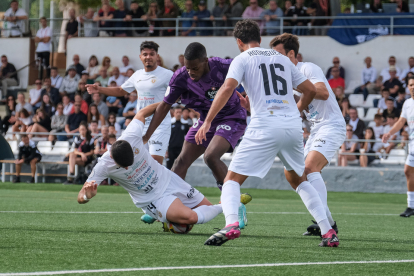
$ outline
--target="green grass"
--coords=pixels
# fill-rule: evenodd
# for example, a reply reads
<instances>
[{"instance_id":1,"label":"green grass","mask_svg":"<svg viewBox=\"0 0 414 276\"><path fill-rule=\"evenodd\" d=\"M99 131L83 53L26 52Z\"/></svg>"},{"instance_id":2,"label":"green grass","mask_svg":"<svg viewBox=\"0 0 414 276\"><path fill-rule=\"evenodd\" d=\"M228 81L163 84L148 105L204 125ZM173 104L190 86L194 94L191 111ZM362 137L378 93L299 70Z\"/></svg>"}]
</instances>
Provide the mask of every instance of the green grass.
<instances>
[{"instance_id":1,"label":"green grass","mask_svg":"<svg viewBox=\"0 0 414 276\"><path fill-rule=\"evenodd\" d=\"M317 237L305 237L301 235L310 223L311 218L297 194L292 191L284 191L241 189L253 195L253 201L247 205L249 223L239 239L227 243L221 247L207 247L202 244L214 232L213 228L224 226L223 215L204 225L196 225L188 235L178 235L162 232L160 222L149 226L140 222L141 213L78 213L70 214L57 212L109 211L120 212L137 212L141 211L134 206L128 194L120 187L103 186L98 188L98 196L85 205L77 204L76 199L80 186L66 186L55 184L0 184L0 211L42 211L46 213L0 212L0 273L69 270L180 266L199 266L245 264L386 260L401 260L414 259L413 231L414 220L401 218L397 215L406 208L406 195L350 193L329 193L329 202L334 219L338 221L340 248L321 248L317 246L320 241ZM391 275L413 275L414 263L398 263L394 264L357 264L240 268L227 268L109 273L98 273L93 275L226 275L230 274L243 275ZM199 188L214 203L219 202L219 191L215 188ZM304 214L280 214L280 212L300 212ZM263 212L278 212L269 215Z\"/></svg>"}]
</instances>

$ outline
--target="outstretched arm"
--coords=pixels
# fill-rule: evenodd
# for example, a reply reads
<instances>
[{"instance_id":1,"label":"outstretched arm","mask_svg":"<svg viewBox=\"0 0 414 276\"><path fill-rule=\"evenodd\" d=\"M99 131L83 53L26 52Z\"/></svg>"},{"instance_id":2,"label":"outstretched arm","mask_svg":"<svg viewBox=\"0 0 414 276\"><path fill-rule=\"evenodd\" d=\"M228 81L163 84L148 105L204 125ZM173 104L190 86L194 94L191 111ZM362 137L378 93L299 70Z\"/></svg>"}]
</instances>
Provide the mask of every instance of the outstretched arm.
<instances>
[{"instance_id":1,"label":"outstretched arm","mask_svg":"<svg viewBox=\"0 0 414 276\"><path fill-rule=\"evenodd\" d=\"M87 84L86 87L89 94L95 94L99 93L107 96L111 96L120 97L125 95L129 93L120 87L103 87L99 86L96 84Z\"/></svg>"},{"instance_id":2,"label":"outstretched arm","mask_svg":"<svg viewBox=\"0 0 414 276\"><path fill-rule=\"evenodd\" d=\"M138 111L139 112L135 115L134 119L138 119L139 120L145 124L145 118L146 118L154 114L157 108L162 102L158 102L150 105Z\"/></svg>"},{"instance_id":3,"label":"outstretched arm","mask_svg":"<svg viewBox=\"0 0 414 276\"><path fill-rule=\"evenodd\" d=\"M155 110L149 115L147 116L154 114L154 115L148 128L146 133L143 137L144 144L146 143L154 132L164 119L168 113L169 112L170 112L171 105L163 101L159 103L156 103L157 105ZM152 105L149 106L139 111L137 115L139 115L139 113Z\"/></svg>"},{"instance_id":4,"label":"outstretched arm","mask_svg":"<svg viewBox=\"0 0 414 276\"><path fill-rule=\"evenodd\" d=\"M80 191L78 195L78 199L77 199L79 204L84 204L88 202L92 197L96 196L97 192L97 188L98 184L94 181L90 181L92 182L85 182L85 183Z\"/></svg>"}]
</instances>

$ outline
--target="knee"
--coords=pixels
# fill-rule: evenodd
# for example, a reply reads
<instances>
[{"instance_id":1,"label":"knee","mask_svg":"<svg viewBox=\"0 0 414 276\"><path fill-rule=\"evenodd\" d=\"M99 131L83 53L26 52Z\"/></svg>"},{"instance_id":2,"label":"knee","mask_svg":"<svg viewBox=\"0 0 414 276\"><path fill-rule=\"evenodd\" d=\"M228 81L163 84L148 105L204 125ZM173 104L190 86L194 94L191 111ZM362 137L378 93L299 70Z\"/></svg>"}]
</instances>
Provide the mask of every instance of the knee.
<instances>
[{"instance_id":1,"label":"knee","mask_svg":"<svg viewBox=\"0 0 414 276\"><path fill-rule=\"evenodd\" d=\"M306 165L304 173L306 176L314 172L316 172L316 168L315 168L311 165Z\"/></svg>"},{"instance_id":2,"label":"knee","mask_svg":"<svg viewBox=\"0 0 414 276\"><path fill-rule=\"evenodd\" d=\"M411 177L411 173L409 169L408 170L407 165L404 169L404 173L406 177L406 178L410 178Z\"/></svg>"},{"instance_id":3,"label":"knee","mask_svg":"<svg viewBox=\"0 0 414 276\"><path fill-rule=\"evenodd\" d=\"M210 152L205 152L204 154L204 158L203 158L205 163L209 166L213 165L214 164L219 160L220 160L220 157Z\"/></svg>"},{"instance_id":4,"label":"knee","mask_svg":"<svg viewBox=\"0 0 414 276\"><path fill-rule=\"evenodd\" d=\"M196 224L198 221L198 216L196 212L192 211L192 213L191 211L185 223L186 224L193 225L191 224Z\"/></svg>"},{"instance_id":5,"label":"knee","mask_svg":"<svg viewBox=\"0 0 414 276\"><path fill-rule=\"evenodd\" d=\"M175 160L173 164L174 171L178 169L178 170L183 169L183 170L188 168L191 164L186 164L188 163L185 158L183 158L181 154L175 159Z\"/></svg>"}]
</instances>

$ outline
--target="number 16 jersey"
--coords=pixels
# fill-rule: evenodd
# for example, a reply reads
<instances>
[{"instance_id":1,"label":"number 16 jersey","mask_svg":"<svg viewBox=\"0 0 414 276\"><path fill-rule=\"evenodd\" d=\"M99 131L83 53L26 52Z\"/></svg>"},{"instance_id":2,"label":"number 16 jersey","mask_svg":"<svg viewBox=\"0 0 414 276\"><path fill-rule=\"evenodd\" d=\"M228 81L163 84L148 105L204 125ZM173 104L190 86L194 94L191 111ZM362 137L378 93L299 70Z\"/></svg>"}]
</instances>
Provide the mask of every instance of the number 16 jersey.
<instances>
[{"instance_id":1,"label":"number 16 jersey","mask_svg":"<svg viewBox=\"0 0 414 276\"><path fill-rule=\"evenodd\" d=\"M234 78L239 84L241 83L250 99L251 114L252 116L250 128L253 126L259 128L266 127L289 128L296 128L301 127L301 121L300 114L293 96L293 89L306 80L306 78L287 57L274 50L257 47L248 50L238 55L231 64L226 78ZM262 120L266 118L273 118L274 123L268 125L269 120Z\"/></svg>"}]
</instances>

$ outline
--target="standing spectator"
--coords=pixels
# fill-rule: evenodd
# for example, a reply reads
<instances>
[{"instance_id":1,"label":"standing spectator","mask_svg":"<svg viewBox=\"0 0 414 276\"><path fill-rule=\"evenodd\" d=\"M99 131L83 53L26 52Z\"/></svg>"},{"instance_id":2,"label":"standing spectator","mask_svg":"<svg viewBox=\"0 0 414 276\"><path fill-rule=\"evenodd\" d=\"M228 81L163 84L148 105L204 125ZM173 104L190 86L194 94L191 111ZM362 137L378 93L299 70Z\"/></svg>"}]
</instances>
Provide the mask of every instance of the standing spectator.
<instances>
[{"instance_id":1,"label":"standing spectator","mask_svg":"<svg viewBox=\"0 0 414 276\"><path fill-rule=\"evenodd\" d=\"M328 82L332 89L336 89L339 85L340 86L344 88L345 88L345 80L341 77L340 76L340 72L339 68L333 68L331 71L333 78L329 79L329 81Z\"/></svg>"},{"instance_id":2,"label":"standing spectator","mask_svg":"<svg viewBox=\"0 0 414 276\"><path fill-rule=\"evenodd\" d=\"M160 18L175 18L179 15L179 11L175 4L170 0L164 0L164 10L159 13L158 16ZM171 28L172 29L164 30L162 33L163 36L175 36L175 28L176 24L175 20L171 21L162 21L162 26Z\"/></svg>"},{"instance_id":3,"label":"standing spectator","mask_svg":"<svg viewBox=\"0 0 414 276\"><path fill-rule=\"evenodd\" d=\"M397 99L395 101L396 106L397 110L401 111L404 103L406 99L406 94L404 89L403 88L399 90Z\"/></svg>"},{"instance_id":4,"label":"standing spectator","mask_svg":"<svg viewBox=\"0 0 414 276\"><path fill-rule=\"evenodd\" d=\"M112 31L111 30L107 30L104 28L110 28L113 26L111 21L107 21L114 18L114 11L111 11L111 7L107 4L103 4L102 8L101 9L98 13L98 15L95 15L93 20L95 21L99 21L99 36L104 37L110 36L112 35Z\"/></svg>"},{"instance_id":5,"label":"standing spectator","mask_svg":"<svg viewBox=\"0 0 414 276\"><path fill-rule=\"evenodd\" d=\"M310 5L310 6L307 10L307 14L311 16L330 16L330 10L329 1L325 2L326 1L314 0L313 1ZM328 19L312 19L311 22L312 26L322 27L326 27L330 25L330 20ZM312 31L314 35L321 36L326 36L328 29L329 28L312 28Z\"/></svg>"},{"instance_id":6,"label":"standing spectator","mask_svg":"<svg viewBox=\"0 0 414 276\"><path fill-rule=\"evenodd\" d=\"M288 0L285 1L284 12L284 17L288 17L289 15L290 9L292 6L292 1ZM289 27L293 25L292 24L291 20L284 19L284 26L285 26ZM292 33L292 29L288 29L284 31L286 32L289 33Z\"/></svg>"},{"instance_id":7,"label":"standing spectator","mask_svg":"<svg viewBox=\"0 0 414 276\"><path fill-rule=\"evenodd\" d=\"M144 11L139 5L137 1L132 1L130 5L130 9L127 14L126 18L126 21L130 21L133 19L141 19L145 16L145 12ZM134 30L131 32L133 37L137 37L148 36L148 31L145 29L142 29L138 30ZM132 27L139 28L148 28L148 25L146 21L133 21L135 22L131 22L130 26Z\"/></svg>"},{"instance_id":8,"label":"standing spectator","mask_svg":"<svg viewBox=\"0 0 414 276\"><path fill-rule=\"evenodd\" d=\"M80 59L79 55L75 54L73 57L73 64L69 66L67 70L66 75L68 74L70 66L71 67L75 67L76 72L80 77L82 74L82 73L85 69L85 67L81 64L80 63Z\"/></svg>"},{"instance_id":9,"label":"standing spectator","mask_svg":"<svg viewBox=\"0 0 414 276\"><path fill-rule=\"evenodd\" d=\"M354 153L359 151L359 147L360 145L358 142L354 141L345 141L343 145L341 147L340 153ZM356 156L354 155L343 155L339 154L339 160L338 165L344 167L348 165L348 161L352 161L356 160ZM355 140L360 139L354 133L351 125L346 125L346 139L350 139Z\"/></svg>"},{"instance_id":10,"label":"standing spectator","mask_svg":"<svg viewBox=\"0 0 414 276\"><path fill-rule=\"evenodd\" d=\"M32 88L29 92L29 101L33 108L35 110L40 107L41 103L41 98L42 84L42 80L40 79L36 79L35 84L35 88Z\"/></svg>"},{"instance_id":11,"label":"standing spectator","mask_svg":"<svg viewBox=\"0 0 414 276\"><path fill-rule=\"evenodd\" d=\"M20 178L21 168L23 163L30 165L31 169L31 180L27 183L35 183L36 165L41 160L42 156L37 148L35 143L29 139L28 135L22 133L21 137L21 141L19 144L19 151L17 160L15 161L16 167L16 175L14 179L13 178L13 183L20 183Z\"/></svg>"},{"instance_id":12,"label":"standing spectator","mask_svg":"<svg viewBox=\"0 0 414 276\"><path fill-rule=\"evenodd\" d=\"M17 97L18 101L17 105L16 106L16 113L18 113L23 109L25 109L28 113L30 116L33 112L33 109L31 105L25 101L25 95L21 92L19 92Z\"/></svg>"},{"instance_id":13,"label":"standing spectator","mask_svg":"<svg viewBox=\"0 0 414 276\"><path fill-rule=\"evenodd\" d=\"M52 103L48 94L45 94L41 96L42 100L41 105L40 107L49 118L53 117L52 116L55 112L55 107L53 103Z\"/></svg>"},{"instance_id":14,"label":"standing spectator","mask_svg":"<svg viewBox=\"0 0 414 276\"><path fill-rule=\"evenodd\" d=\"M360 162L360 166L362 167L366 167L375 160L375 155L365 155L365 153L374 154L375 154L374 145L375 147L375 142L363 142L359 151L361 155L357 156ZM375 132L374 132L373 128L369 127L368 127L365 132L365 140L376 140Z\"/></svg>"},{"instance_id":15,"label":"standing spectator","mask_svg":"<svg viewBox=\"0 0 414 276\"><path fill-rule=\"evenodd\" d=\"M171 169L174 163L174 162L181 152L183 145L185 137L189 129L189 124L181 122L182 110L181 106L174 109L174 115L175 121L171 125L171 134L168 148L168 152L167 169Z\"/></svg>"},{"instance_id":16,"label":"standing spectator","mask_svg":"<svg viewBox=\"0 0 414 276\"><path fill-rule=\"evenodd\" d=\"M158 5L156 1L152 1L149 6L149 9L147 14L142 17L143 19L148 21L149 25L148 32L150 37L151 36L158 36L160 35L160 31L158 29L156 30L153 28L157 28L162 27L161 21L154 21L154 19L157 19L160 12L158 8Z\"/></svg>"},{"instance_id":17,"label":"standing spectator","mask_svg":"<svg viewBox=\"0 0 414 276\"><path fill-rule=\"evenodd\" d=\"M92 55L89 59L88 68L87 66L86 70L89 74L89 79L94 80L99 76L99 62L96 56L94 55Z\"/></svg>"},{"instance_id":18,"label":"standing spectator","mask_svg":"<svg viewBox=\"0 0 414 276\"><path fill-rule=\"evenodd\" d=\"M87 114L87 123L89 124L93 121L99 122L98 123L98 128L101 128L101 126L105 125L105 119L104 117L99 111L96 104L91 104L89 108L89 110Z\"/></svg>"},{"instance_id":19,"label":"standing spectator","mask_svg":"<svg viewBox=\"0 0 414 276\"><path fill-rule=\"evenodd\" d=\"M17 0L12 0L10 3L10 8L5 12L3 16L3 20L6 21L7 25L3 27L12 30L8 33L10 37L21 37L25 32L25 24L28 17L24 9L22 9L18 7L19 5Z\"/></svg>"},{"instance_id":20,"label":"standing spectator","mask_svg":"<svg viewBox=\"0 0 414 276\"><path fill-rule=\"evenodd\" d=\"M217 0L217 5L213 8L211 17L210 18L214 23L215 27L224 27L226 26L225 21L220 20L216 21L215 22L215 18L221 19L225 18L225 12L228 8L228 5L225 0ZM217 36L224 36L226 35L226 31L224 30L214 30L214 35ZM183 65L180 67L181 68Z\"/></svg>"},{"instance_id":21,"label":"standing spectator","mask_svg":"<svg viewBox=\"0 0 414 276\"><path fill-rule=\"evenodd\" d=\"M414 73L414 58L412 55L410 58L409 56L408 62L408 66L409 64L408 68L403 71L399 77L400 80L403 81L404 81L407 76L408 73L410 72Z\"/></svg>"},{"instance_id":22,"label":"standing spectator","mask_svg":"<svg viewBox=\"0 0 414 276\"><path fill-rule=\"evenodd\" d=\"M364 97L364 101L365 101L369 93L368 86L375 86L376 76L377 73L375 68L371 65L372 60L370 57L366 57L364 62L366 63L366 68L363 69L361 76L361 81L362 85L358 87L354 90L354 94L356 94L363 93Z\"/></svg>"},{"instance_id":23,"label":"standing spectator","mask_svg":"<svg viewBox=\"0 0 414 276\"><path fill-rule=\"evenodd\" d=\"M51 82L51 86L57 89L59 89L62 83L63 79L64 78L59 75L58 74L58 68L56 67L51 67L51 79L50 77Z\"/></svg>"},{"instance_id":24,"label":"standing spectator","mask_svg":"<svg viewBox=\"0 0 414 276\"><path fill-rule=\"evenodd\" d=\"M118 132L116 133L121 133L121 127L119 123L117 122L116 121L116 114L114 113L109 113L107 122L108 124L106 125L110 126L114 126L116 131Z\"/></svg>"},{"instance_id":25,"label":"standing spectator","mask_svg":"<svg viewBox=\"0 0 414 276\"><path fill-rule=\"evenodd\" d=\"M110 82L115 81L117 84L117 86L121 86L126 80L126 79L122 74L121 76L120 71L118 67L114 67L112 71L112 76L109 78L108 83L112 83Z\"/></svg>"},{"instance_id":26,"label":"standing spectator","mask_svg":"<svg viewBox=\"0 0 414 276\"><path fill-rule=\"evenodd\" d=\"M1 134L5 134L8 130L10 126L14 125L14 124L16 121L16 103L17 105L15 98L11 95L7 97L7 103L6 107L7 115L2 119L0 127L0 132Z\"/></svg>"},{"instance_id":27,"label":"standing spectator","mask_svg":"<svg viewBox=\"0 0 414 276\"><path fill-rule=\"evenodd\" d=\"M107 69L105 68L101 68L99 72L99 76L95 79L95 82L99 82L103 88L108 86L109 76L107 74Z\"/></svg>"},{"instance_id":28,"label":"standing spectator","mask_svg":"<svg viewBox=\"0 0 414 276\"><path fill-rule=\"evenodd\" d=\"M400 112L402 112L395 107L395 102L393 98L389 98L386 100L386 104L387 108L383 111L382 115L384 119L384 121L386 121L388 117L388 115L393 114L397 119L400 115Z\"/></svg>"},{"instance_id":29,"label":"standing spectator","mask_svg":"<svg viewBox=\"0 0 414 276\"><path fill-rule=\"evenodd\" d=\"M76 103L74 104L75 110L75 112L67 117L67 120L65 126L65 131L67 134L71 134L79 132L79 127L81 122L85 120L86 123L87 117L81 110L81 103ZM72 137L72 135L64 136L62 135L57 137L58 142L59 141L66 141L67 139Z\"/></svg>"},{"instance_id":30,"label":"standing spectator","mask_svg":"<svg viewBox=\"0 0 414 276\"><path fill-rule=\"evenodd\" d=\"M401 75L401 71L399 67L396 66L396 60L395 56L390 56L388 62L389 64L390 65L382 70L380 75L383 77L383 83L391 78L389 71L390 71L390 68L394 68L396 71L396 75L399 76Z\"/></svg>"},{"instance_id":31,"label":"standing spectator","mask_svg":"<svg viewBox=\"0 0 414 276\"><path fill-rule=\"evenodd\" d=\"M181 23L182 25L181 36L195 36L196 32L193 30L196 26L196 25L195 21L190 20L192 21L182 21ZM193 3L191 0L187 0L185 3L185 11L181 13L181 18L194 19L196 13L193 9Z\"/></svg>"},{"instance_id":32,"label":"standing spectator","mask_svg":"<svg viewBox=\"0 0 414 276\"><path fill-rule=\"evenodd\" d=\"M331 71L335 68L339 68L339 70L340 74L339 74L341 78L345 79L345 70L340 64L340 59L338 57L334 57L333 60L333 66L329 68L326 74L326 77L328 80L334 77L333 76L331 73Z\"/></svg>"},{"instance_id":33,"label":"standing spectator","mask_svg":"<svg viewBox=\"0 0 414 276\"><path fill-rule=\"evenodd\" d=\"M63 114L66 116L69 116L71 113L73 105L70 101L70 99L68 95L64 94L62 97L63 110Z\"/></svg>"},{"instance_id":34,"label":"standing spectator","mask_svg":"<svg viewBox=\"0 0 414 276\"><path fill-rule=\"evenodd\" d=\"M112 72L113 68L111 64L111 59L107 56L105 56L102 61L102 66L101 64L100 71L103 67L104 68L107 70L107 74L110 76L112 76Z\"/></svg>"},{"instance_id":35,"label":"standing spectator","mask_svg":"<svg viewBox=\"0 0 414 276\"><path fill-rule=\"evenodd\" d=\"M395 69L394 65L389 67L389 72L390 78L386 81L384 82L383 86L389 90L390 94L391 97L396 98L398 94L399 89L402 87L402 83L398 80L396 67Z\"/></svg>"},{"instance_id":36,"label":"standing spectator","mask_svg":"<svg viewBox=\"0 0 414 276\"><path fill-rule=\"evenodd\" d=\"M204 28L211 28L212 26L212 22L210 21L202 20L205 19L209 19L211 15L210 11L207 9L205 0L201 0L198 5L198 10L195 15L195 19L197 22L197 27ZM210 36L213 34L213 30L211 30L203 29L199 31L200 36Z\"/></svg>"},{"instance_id":37,"label":"standing spectator","mask_svg":"<svg viewBox=\"0 0 414 276\"><path fill-rule=\"evenodd\" d=\"M103 115L105 120L107 119L109 111L108 112L108 107L101 99L101 98L100 94L93 94L93 102L98 108L99 113Z\"/></svg>"},{"instance_id":38,"label":"standing spectator","mask_svg":"<svg viewBox=\"0 0 414 276\"><path fill-rule=\"evenodd\" d=\"M40 19L40 23L41 27L37 32L35 39L35 42L38 43L36 50L36 53L37 57L45 68L47 73L47 77L50 77L50 64L49 59L50 61L51 43L52 31L47 25L47 21L45 17L41 17ZM39 78L43 79L43 68L41 71L41 77Z\"/></svg>"},{"instance_id":39,"label":"standing spectator","mask_svg":"<svg viewBox=\"0 0 414 276\"><path fill-rule=\"evenodd\" d=\"M75 96L75 105L78 104L77 103L81 105L81 112L85 114L86 115L88 114L89 106L85 100L83 98L81 94L76 93ZM74 105L70 113L71 114L75 113L75 107Z\"/></svg>"},{"instance_id":40,"label":"standing spectator","mask_svg":"<svg viewBox=\"0 0 414 276\"><path fill-rule=\"evenodd\" d=\"M51 122L50 118L41 107L40 109L37 109L36 114L33 118L33 120L34 124L28 127L27 132L31 134L29 134L29 138L31 138L38 133L47 133L51 131ZM37 135L40 137L47 137L47 135Z\"/></svg>"},{"instance_id":41,"label":"standing spectator","mask_svg":"<svg viewBox=\"0 0 414 276\"><path fill-rule=\"evenodd\" d=\"M307 29L299 28L296 27L303 27L307 26L308 20L304 19L302 19L298 20L297 17L301 17L308 16L306 7L304 7L304 0L296 0L296 1L295 5L290 7L288 12L286 17L290 17L294 18L290 20L291 22L291 26L294 26L292 33L298 35L308 35L308 31Z\"/></svg>"},{"instance_id":42,"label":"standing spectator","mask_svg":"<svg viewBox=\"0 0 414 276\"><path fill-rule=\"evenodd\" d=\"M239 20L231 20L233 19L231 18L242 17L243 11L244 11L243 4L237 0L229 0L230 4L227 9L224 13L223 20L226 20L226 26L229 27L234 27ZM228 35L232 34L232 30L231 30L227 32Z\"/></svg>"},{"instance_id":43,"label":"standing spectator","mask_svg":"<svg viewBox=\"0 0 414 276\"><path fill-rule=\"evenodd\" d=\"M98 16L97 15L93 8L88 8L87 11L88 12L84 15L79 16L79 21L83 26L84 32L84 36L87 37L94 37L98 36L98 25L96 21L94 21L94 17Z\"/></svg>"},{"instance_id":44,"label":"standing spectator","mask_svg":"<svg viewBox=\"0 0 414 276\"><path fill-rule=\"evenodd\" d=\"M77 89L80 78L78 74L76 74L76 69L73 65L68 68L68 75L63 79L62 84L59 90L60 94L65 93L69 96L71 100L74 100L75 93Z\"/></svg>"},{"instance_id":45,"label":"standing spectator","mask_svg":"<svg viewBox=\"0 0 414 276\"><path fill-rule=\"evenodd\" d=\"M115 3L115 4L118 8L114 13L114 19L121 19L124 21L116 21L114 22L115 32L115 36L118 37L126 37L127 35L127 30L122 30L122 28L124 28L128 27L128 23L125 21L127 14L128 11L125 9L124 2L123 0L116 0Z\"/></svg>"},{"instance_id":46,"label":"standing spectator","mask_svg":"<svg viewBox=\"0 0 414 276\"><path fill-rule=\"evenodd\" d=\"M98 13L101 13L103 10L103 6L106 5L108 5L109 9L109 11L114 12L115 12L115 7L114 9L111 5L110 7L110 1L108 0L101 0L102 8L100 9L99 9Z\"/></svg>"},{"instance_id":47,"label":"standing spectator","mask_svg":"<svg viewBox=\"0 0 414 276\"><path fill-rule=\"evenodd\" d=\"M258 0L250 0L249 3L250 4L244 11L242 15L243 19L259 18L265 10L258 5ZM260 20L255 20L258 24L262 34L263 30L264 22Z\"/></svg>"},{"instance_id":48,"label":"standing spectator","mask_svg":"<svg viewBox=\"0 0 414 276\"><path fill-rule=\"evenodd\" d=\"M128 57L128 55L127 57L126 55L122 57L122 62L124 66L120 67L119 70L120 74L125 77L128 70L128 69L132 69L133 67L130 63L130 61Z\"/></svg>"},{"instance_id":49,"label":"standing spectator","mask_svg":"<svg viewBox=\"0 0 414 276\"><path fill-rule=\"evenodd\" d=\"M3 95L0 94L0 99L1 101L2 97L7 95L7 92L8 86L16 86L18 85L18 81L17 72L15 67L13 64L9 63L7 57L4 55L1 56L0 76L2 91Z\"/></svg>"},{"instance_id":50,"label":"standing spectator","mask_svg":"<svg viewBox=\"0 0 414 276\"><path fill-rule=\"evenodd\" d=\"M64 132L67 119L67 116L63 114L63 107L62 103L58 103L56 109L57 107L57 111L56 114L52 116L51 125L51 129L50 134L48 138L48 140L53 142L54 141L56 140L56 136L51 134L62 132Z\"/></svg>"},{"instance_id":51,"label":"standing spectator","mask_svg":"<svg viewBox=\"0 0 414 276\"><path fill-rule=\"evenodd\" d=\"M276 0L270 0L269 3L269 9L262 12L261 17L264 19L266 28L265 29L267 35L276 35L280 34L280 22L279 18L283 17L283 13L282 9L277 6L277 4Z\"/></svg>"},{"instance_id":52,"label":"standing spectator","mask_svg":"<svg viewBox=\"0 0 414 276\"><path fill-rule=\"evenodd\" d=\"M41 91L41 97L43 97L43 95L48 95L53 103L54 104L61 102L61 96L58 89L55 88L51 86L51 79L49 78L45 78L43 84L44 82L44 87Z\"/></svg>"},{"instance_id":53,"label":"standing spectator","mask_svg":"<svg viewBox=\"0 0 414 276\"><path fill-rule=\"evenodd\" d=\"M401 13L409 13L410 11L409 12L409 7L407 3L405 1L401 0L395 0L395 1L397 5L396 12Z\"/></svg>"},{"instance_id":54,"label":"standing spectator","mask_svg":"<svg viewBox=\"0 0 414 276\"><path fill-rule=\"evenodd\" d=\"M353 134L355 134L359 139L363 139L364 136L365 124L363 121L358 118L358 114L356 109L355 108L351 108L350 107L349 112L350 119L348 124L351 126L352 126Z\"/></svg>"},{"instance_id":55,"label":"standing spectator","mask_svg":"<svg viewBox=\"0 0 414 276\"><path fill-rule=\"evenodd\" d=\"M78 22L76 19L76 14L74 9L73 8L69 10L69 20L66 26L65 37L65 49L66 51L67 44L67 40L71 38L79 36L78 35Z\"/></svg>"},{"instance_id":56,"label":"standing spectator","mask_svg":"<svg viewBox=\"0 0 414 276\"><path fill-rule=\"evenodd\" d=\"M373 0L373 1L370 5L370 10L374 13L382 13L384 12L383 9L382 5L381 0Z\"/></svg>"}]
</instances>

